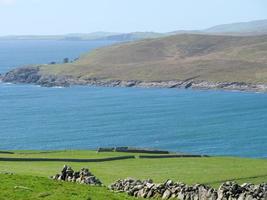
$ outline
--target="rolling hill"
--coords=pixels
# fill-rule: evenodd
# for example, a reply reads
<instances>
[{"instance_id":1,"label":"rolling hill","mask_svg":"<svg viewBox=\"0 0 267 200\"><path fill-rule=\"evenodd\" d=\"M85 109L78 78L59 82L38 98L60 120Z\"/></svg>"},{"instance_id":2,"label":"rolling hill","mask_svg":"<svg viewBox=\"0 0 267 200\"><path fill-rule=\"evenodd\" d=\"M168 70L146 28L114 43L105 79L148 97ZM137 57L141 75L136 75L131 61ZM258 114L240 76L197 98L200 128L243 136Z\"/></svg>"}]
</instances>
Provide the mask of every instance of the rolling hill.
<instances>
[{"instance_id":1,"label":"rolling hill","mask_svg":"<svg viewBox=\"0 0 267 200\"><path fill-rule=\"evenodd\" d=\"M249 37L220 36L200 35L191 35L185 34L183 35L177 35L164 38L147 40L116 45L104 48L98 49L81 57L80 59L73 63L56 65L46 65L41 67L41 73L61 76L66 75L77 77L84 79L93 78L120 80L160 81L175 80L185 80L193 77L197 80L204 80L213 82L220 81L258 83L267 83L267 36Z\"/></svg>"}]
</instances>

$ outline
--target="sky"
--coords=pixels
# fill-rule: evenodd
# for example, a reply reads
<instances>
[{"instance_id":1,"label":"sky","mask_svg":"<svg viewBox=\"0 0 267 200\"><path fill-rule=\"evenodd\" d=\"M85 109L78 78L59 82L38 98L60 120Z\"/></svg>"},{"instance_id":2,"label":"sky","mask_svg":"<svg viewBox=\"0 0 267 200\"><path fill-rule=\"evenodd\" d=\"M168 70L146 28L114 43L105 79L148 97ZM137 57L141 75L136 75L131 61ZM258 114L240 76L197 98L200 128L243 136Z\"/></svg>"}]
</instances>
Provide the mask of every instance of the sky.
<instances>
[{"instance_id":1,"label":"sky","mask_svg":"<svg viewBox=\"0 0 267 200\"><path fill-rule=\"evenodd\" d=\"M158 32L166 32L178 30L192 30L201 29L220 24L248 21L263 19L267 19L267 0L0 0L0 35L44 35L74 33L86 33L99 31L116 32L153 31Z\"/></svg>"}]
</instances>

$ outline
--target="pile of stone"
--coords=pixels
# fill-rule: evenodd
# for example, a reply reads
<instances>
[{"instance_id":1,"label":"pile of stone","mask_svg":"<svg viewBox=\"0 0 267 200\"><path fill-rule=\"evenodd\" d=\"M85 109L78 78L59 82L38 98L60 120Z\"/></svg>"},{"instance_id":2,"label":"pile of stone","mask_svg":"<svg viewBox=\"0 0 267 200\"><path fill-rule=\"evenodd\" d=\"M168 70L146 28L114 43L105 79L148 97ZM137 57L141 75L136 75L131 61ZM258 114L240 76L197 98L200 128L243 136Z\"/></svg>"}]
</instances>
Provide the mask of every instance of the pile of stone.
<instances>
[{"instance_id":1,"label":"pile of stone","mask_svg":"<svg viewBox=\"0 0 267 200\"><path fill-rule=\"evenodd\" d=\"M77 171L75 172L70 166L64 165L64 166L60 174L56 174L56 175L51 177L52 179L57 180L72 182L77 182L75 183L94 185L100 186L102 185L101 181L92 174L87 168L83 168L79 171Z\"/></svg>"},{"instance_id":2,"label":"pile of stone","mask_svg":"<svg viewBox=\"0 0 267 200\"><path fill-rule=\"evenodd\" d=\"M234 182L227 182L221 185L218 190L212 188L206 185L201 184L197 184L192 186L187 185L183 183L176 183L170 180L169 180L162 184L156 184L151 180L144 180L144 181L127 178L129 179L119 180L108 187L112 190L119 192L127 192L130 196L146 198L157 198L168 199L191 200L267 200L267 184L254 185L252 184L245 184L241 185L241 186Z\"/></svg>"},{"instance_id":3,"label":"pile of stone","mask_svg":"<svg viewBox=\"0 0 267 200\"><path fill-rule=\"evenodd\" d=\"M225 182L227 183L223 183L219 188L217 192L218 198L216 199L220 200L229 199L235 200L233 199L242 200L262 200L267 200L267 183L256 185L249 183L245 183L241 185L236 184L238 183L232 182Z\"/></svg>"}]
</instances>

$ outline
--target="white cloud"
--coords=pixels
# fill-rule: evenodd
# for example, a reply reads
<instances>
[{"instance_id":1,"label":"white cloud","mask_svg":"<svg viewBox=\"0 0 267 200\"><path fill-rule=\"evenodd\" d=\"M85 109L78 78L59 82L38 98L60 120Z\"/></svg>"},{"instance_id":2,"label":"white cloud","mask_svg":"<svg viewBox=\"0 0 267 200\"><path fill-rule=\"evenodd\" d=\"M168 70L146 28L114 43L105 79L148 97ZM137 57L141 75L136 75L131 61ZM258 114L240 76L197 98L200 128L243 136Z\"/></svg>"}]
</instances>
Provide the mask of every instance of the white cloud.
<instances>
[{"instance_id":1,"label":"white cloud","mask_svg":"<svg viewBox=\"0 0 267 200\"><path fill-rule=\"evenodd\" d=\"M0 0L0 5L12 5L16 3L16 0Z\"/></svg>"}]
</instances>

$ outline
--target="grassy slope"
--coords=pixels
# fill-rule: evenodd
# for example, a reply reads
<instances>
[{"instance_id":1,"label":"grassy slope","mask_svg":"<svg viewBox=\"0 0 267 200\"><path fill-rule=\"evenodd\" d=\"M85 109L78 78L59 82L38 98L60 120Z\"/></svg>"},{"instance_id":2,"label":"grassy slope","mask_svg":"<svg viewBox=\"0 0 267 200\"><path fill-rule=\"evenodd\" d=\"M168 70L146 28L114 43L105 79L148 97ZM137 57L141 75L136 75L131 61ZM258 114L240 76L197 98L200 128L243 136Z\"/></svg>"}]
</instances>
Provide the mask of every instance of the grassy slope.
<instances>
[{"instance_id":1,"label":"grassy slope","mask_svg":"<svg viewBox=\"0 0 267 200\"><path fill-rule=\"evenodd\" d=\"M117 194L107 191L107 188L101 187L89 187L84 185L80 185L72 183L56 182L47 178L22 175L0 175L1 182L0 187L0 200L38 200L42 199L51 200L109 200L132 200L137 198L132 198L123 194Z\"/></svg>"},{"instance_id":2,"label":"grassy slope","mask_svg":"<svg viewBox=\"0 0 267 200\"><path fill-rule=\"evenodd\" d=\"M115 181L116 179L130 177L143 179L152 178L156 182L161 182L169 178L178 181L182 181L189 184L196 183L207 183L213 186L217 186L224 181L233 179L241 183L244 182L251 182L258 183L267 181L267 160L257 159L231 158L227 157L213 157L209 158L181 158L159 159L135 159L94 163L68 163L76 170L86 166L107 185ZM0 171L6 171L13 172L17 174L38 176L47 177L59 172L65 162L0 162ZM53 157L64 158L69 157L69 152L65 150L65 153L61 153L55 152L55 156L51 152L46 155L40 153L39 157ZM72 157L79 158L85 155L86 151L71 151ZM88 158L95 157L95 152L88 152ZM25 157L18 153L17 157ZM36 152L32 155L36 156ZM126 153L122 155L130 155ZM4 156L0 153L0 157Z\"/></svg>"},{"instance_id":3,"label":"grassy slope","mask_svg":"<svg viewBox=\"0 0 267 200\"><path fill-rule=\"evenodd\" d=\"M84 55L77 62L61 65L46 65L42 67L42 74L70 75L81 78L98 78L122 80L143 80L147 81L170 80L184 80L193 77L198 80L217 81L231 81L258 83L267 83L267 36L241 37L227 36L195 35L185 34L161 38L157 39L153 39L116 45L99 49Z\"/></svg>"}]
</instances>

